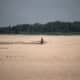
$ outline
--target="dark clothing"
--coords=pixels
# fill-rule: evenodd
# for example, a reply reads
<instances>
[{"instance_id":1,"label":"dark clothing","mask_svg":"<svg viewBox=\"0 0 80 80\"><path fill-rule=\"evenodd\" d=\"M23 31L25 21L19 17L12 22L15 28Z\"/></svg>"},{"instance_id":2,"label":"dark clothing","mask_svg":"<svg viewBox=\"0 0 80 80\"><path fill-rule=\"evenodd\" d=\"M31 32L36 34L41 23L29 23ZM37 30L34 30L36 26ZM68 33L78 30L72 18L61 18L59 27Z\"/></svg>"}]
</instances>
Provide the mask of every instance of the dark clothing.
<instances>
[{"instance_id":1,"label":"dark clothing","mask_svg":"<svg viewBox=\"0 0 80 80\"><path fill-rule=\"evenodd\" d=\"M40 43L43 44L44 42L43 38L42 37Z\"/></svg>"}]
</instances>

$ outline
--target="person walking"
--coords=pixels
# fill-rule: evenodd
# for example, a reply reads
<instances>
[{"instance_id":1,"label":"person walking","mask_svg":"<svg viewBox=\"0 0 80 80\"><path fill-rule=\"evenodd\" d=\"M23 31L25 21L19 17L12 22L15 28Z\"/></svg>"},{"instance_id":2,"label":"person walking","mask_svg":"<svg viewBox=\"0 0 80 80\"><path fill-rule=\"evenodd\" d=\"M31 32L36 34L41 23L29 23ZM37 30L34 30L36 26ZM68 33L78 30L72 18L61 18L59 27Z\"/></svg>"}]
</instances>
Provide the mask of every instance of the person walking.
<instances>
[{"instance_id":1,"label":"person walking","mask_svg":"<svg viewBox=\"0 0 80 80\"><path fill-rule=\"evenodd\" d=\"M40 44L43 44L44 42L44 40L42 36L41 39Z\"/></svg>"}]
</instances>

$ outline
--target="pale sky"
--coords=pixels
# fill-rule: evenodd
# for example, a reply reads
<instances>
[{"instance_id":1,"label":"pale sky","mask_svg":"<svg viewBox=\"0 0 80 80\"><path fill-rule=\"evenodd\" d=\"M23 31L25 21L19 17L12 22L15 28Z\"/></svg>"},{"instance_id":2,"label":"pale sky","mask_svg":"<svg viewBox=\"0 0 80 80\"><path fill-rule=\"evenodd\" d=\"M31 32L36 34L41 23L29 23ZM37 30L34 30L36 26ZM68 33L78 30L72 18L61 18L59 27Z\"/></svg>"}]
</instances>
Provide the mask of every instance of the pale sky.
<instances>
[{"instance_id":1,"label":"pale sky","mask_svg":"<svg viewBox=\"0 0 80 80\"><path fill-rule=\"evenodd\" d=\"M31 24L37 22L41 23L45 23L49 21L80 21L80 0L0 0L0 26L8 26L9 24L13 25L20 24L29 24L27 23Z\"/></svg>"}]
</instances>

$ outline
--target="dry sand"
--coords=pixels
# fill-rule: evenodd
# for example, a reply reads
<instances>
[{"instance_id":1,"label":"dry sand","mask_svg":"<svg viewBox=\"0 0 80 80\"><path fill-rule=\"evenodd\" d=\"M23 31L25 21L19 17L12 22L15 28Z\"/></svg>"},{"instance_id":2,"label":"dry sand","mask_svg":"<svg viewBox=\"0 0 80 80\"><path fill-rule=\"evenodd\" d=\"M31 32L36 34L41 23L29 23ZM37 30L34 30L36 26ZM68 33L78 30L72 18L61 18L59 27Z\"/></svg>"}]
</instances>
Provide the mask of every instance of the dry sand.
<instances>
[{"instance_id":1,"label":"dry sand","mask_svg":"<svg viewBox=\"0 0 80 80\"><path fill-rule=\"evenodd\" d=\"M0 35L0 80L80 80L80 36L49 36L39 35L35 36L27 35ZM41 36L43 36L43 37L47 43L43 44L44 45L34 43L34 42L39 41ZM30 44L23 44L25 43L29 43ZM33 42L34 44L31 43L31 45L30 42Z\"/></svg>"}]
</instances>

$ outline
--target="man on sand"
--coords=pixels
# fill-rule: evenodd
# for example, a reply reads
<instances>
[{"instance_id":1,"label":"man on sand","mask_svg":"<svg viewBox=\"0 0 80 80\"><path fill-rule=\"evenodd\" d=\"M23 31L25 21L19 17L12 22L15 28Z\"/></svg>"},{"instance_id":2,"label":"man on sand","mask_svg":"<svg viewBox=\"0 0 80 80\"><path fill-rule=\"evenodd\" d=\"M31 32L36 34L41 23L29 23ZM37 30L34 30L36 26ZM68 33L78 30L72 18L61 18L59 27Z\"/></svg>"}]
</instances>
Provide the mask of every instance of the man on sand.
<instances>
[{"instance_id":1,"label":"man on sand","mask_svg":"<svg viewBox=\"0 0 80 80\"><path fill-rule=\"evenodd\" d=\"M44 42L44 39L41 37L40 45L41 44L45 43Z\"/></svg>"}]
</instances>

